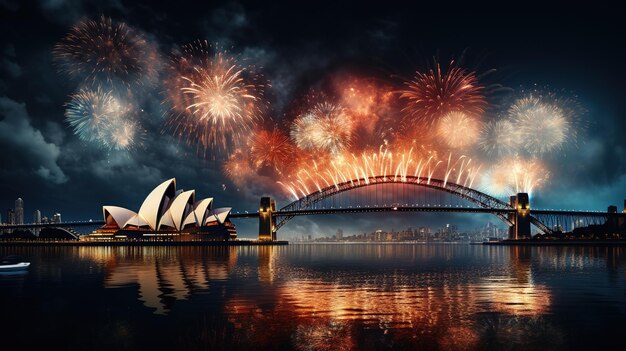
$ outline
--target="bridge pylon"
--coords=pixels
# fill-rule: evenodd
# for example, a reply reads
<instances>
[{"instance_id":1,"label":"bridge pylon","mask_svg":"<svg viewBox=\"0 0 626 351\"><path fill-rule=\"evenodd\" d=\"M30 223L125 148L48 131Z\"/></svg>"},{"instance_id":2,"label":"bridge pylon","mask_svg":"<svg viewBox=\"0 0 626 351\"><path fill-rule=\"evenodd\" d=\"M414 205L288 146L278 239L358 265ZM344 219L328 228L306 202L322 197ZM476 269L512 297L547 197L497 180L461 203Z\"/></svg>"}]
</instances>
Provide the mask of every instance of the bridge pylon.
<instances>
[{"instance_id":1,"label":"bridge pylon","mask_svg":"<svg viewBox=\"0 0 626 351\"><path fill-rule=\"evenodd\" d=\"M509 214L509 218L514 224L509 227L509 239L513 239L517 240L522 239L531 238L531 221L529 197L527 193L519 193L516 195L510 197L510 204L516 211L513 213Z\"/></svg>"},{"instance_id":2,"label":"bridge pylon","mask_svg":"<svg viewBox=\"0 0 626 351\"><path fill-rule=\"evenodd\" d=\"M259 220L259 235L258 240L267 241L272 241L276 240L276 224L275 219L274 212L276 212L276 205L275 200L270 197L262 197L260 201Z\"/></svg>"}]
</instances>

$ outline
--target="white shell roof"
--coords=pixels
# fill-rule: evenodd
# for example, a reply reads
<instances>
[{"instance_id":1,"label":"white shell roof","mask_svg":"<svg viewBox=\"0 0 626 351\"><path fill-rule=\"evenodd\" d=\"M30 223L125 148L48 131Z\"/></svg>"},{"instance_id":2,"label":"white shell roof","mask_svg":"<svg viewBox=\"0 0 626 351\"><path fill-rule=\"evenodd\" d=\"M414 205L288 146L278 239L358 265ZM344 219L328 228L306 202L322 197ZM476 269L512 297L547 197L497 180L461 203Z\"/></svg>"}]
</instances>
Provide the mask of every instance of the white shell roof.
<instances>
[{"instance_id":1,"label":"white shell roof","mask_svg":"<svg viewBox=\"0 0 626 351\"><path fill-rule=\"evenodd\" d=\"M201 226L211 222L224 223L230 213L231 208L219 208L211 211L213 198L204 198L194 203L195 195L195 190L185 191L176 189L176 179L172 178L158 185L144 200L138 213L132 211L125 208L114 206L103 206L103 215L107 226L115 225L119 228L124 228L128 226L145 227L157 230L164 226L181 230L186 226L191 224Z\"/></svg>"},{"instance_id":2,"label":"white shell roof","mask_svg":"<svg viewBox=\"0 0 626 351\"><path fill-rule=\"evenodd\" d=\"M164 207L168 206L169 200L175 196L176 182L174 177L164 182L155 188L146 198L142 204L138 213L147 223L151 229L156 229L159 222L160 216L164 211Z\"/></svg>"},{"instance_id":3,"label":"white shell roof","mask_svg":"<svg viewBox=\"0 0 626 351\"><path fill-rule=\"evenodd\" d=\"M195 196L195 190L189 190L191 191L182 192L177 195L171 203L170 207L164 214L159 225L159 229L163 225L174 227L178 230L182 229L183 221L192 207Z\"/></svg>"},{"instance_id":4,"label":"white shell roof","mask_svg":"<svg viewBox=\"0 0 626 351\"><path fill-rule=\"evenodd\" d=\"M105 221L105 225L115 225L119 228L123 228L125 224L128 220L136 215L136 213L128 209L116 206L103 206L103 214Z\"/></svg>"},{"instance_id":5,"label":"white shell roof","mask_svg":"<svg viewBox=\"0 0 626 351\"><path fill-rule=\"evenodd\" d=\"M141 227L148 226L148 223L138 214L137 214L132 217L125 223L123 227L126 227L130 225L138 227Z\"/></svg>"}]
</instances>

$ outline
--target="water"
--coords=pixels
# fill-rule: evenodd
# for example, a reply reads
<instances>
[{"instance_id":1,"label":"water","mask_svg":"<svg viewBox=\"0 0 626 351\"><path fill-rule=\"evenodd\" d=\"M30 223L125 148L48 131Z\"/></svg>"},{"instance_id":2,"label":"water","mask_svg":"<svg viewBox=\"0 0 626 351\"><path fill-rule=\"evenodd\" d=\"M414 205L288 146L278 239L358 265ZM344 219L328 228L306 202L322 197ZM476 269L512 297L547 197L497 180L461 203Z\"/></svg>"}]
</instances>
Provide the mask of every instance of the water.
<instances>
[{"instance_id":1,"label":"water","mask_svg":"<svg viewBox=\"0 0 626 351\"><path fill-rule=\"evenodd\" d=\"M476 349L541 350L599 349L626 345L623 333L626 322L626 247L540 247L528 248L472 246L464 244L320 244L292 246L254 247L0 247L0 255L19 254L33 262L27 274L0 275L0 344L30 349L37 347L72 350L179 350L188 349L223 350L246 349L273 350L364 350L407 349L472 350Z\"/></svg>"}]
</instances>

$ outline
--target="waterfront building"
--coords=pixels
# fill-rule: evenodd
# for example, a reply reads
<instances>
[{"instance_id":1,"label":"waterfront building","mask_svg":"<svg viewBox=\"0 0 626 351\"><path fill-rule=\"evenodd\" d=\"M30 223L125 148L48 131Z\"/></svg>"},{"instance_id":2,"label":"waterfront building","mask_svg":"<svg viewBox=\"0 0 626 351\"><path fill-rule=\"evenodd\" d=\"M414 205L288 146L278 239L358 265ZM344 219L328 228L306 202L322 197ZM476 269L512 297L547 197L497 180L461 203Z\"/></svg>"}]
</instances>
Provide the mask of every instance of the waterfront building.
<instances>
[{"instance_id":1,"label":"waterfront building","mask_svg":"<svg viewBox=\"0 0 626 351\"><path fill-rule=\"evenodd\" d=\"M51 223L60 223L62 222L61 215L60 213L54 213L52 217Z\"/></svg>"},{"instance_id":2,"label":"waterfront building","mask_svg":"<svg viewBox=\"0 0 626 351\"><path fill-rule=\"evenodd\" d=\"M24 204L22 199L20 198L19 198L15 200L14 219L14 224L24 224Z\"/></svg>"},{"instance_id":3,"label":"waterfront building","mask_svg":"<svg viewBox=\"0 0 626 351\"><path fill-rule=\"evenodd\" d=\"M35 210L33 213L33 222L34 224L38 224L41 223L41 214L40 210Z\"/></svg>"},{"instance_id":4,"label":"waterfront building","mask_svg":"<svg viewBox=\"0 0 626 351\"><path fill-rule=\"evenodd\" d=\"M119 206L103 206L104 226L89 235L80 238L84 240L182 240L187 241L210 240L232 240L237 238L235 226L229 219L231 208L222 208L212 209L213 198L206 198L195 201L195 190L184 191L176 189L176 179L172 178L158 185L145 199L137 212Z\"/></svg>"}]
</instances>

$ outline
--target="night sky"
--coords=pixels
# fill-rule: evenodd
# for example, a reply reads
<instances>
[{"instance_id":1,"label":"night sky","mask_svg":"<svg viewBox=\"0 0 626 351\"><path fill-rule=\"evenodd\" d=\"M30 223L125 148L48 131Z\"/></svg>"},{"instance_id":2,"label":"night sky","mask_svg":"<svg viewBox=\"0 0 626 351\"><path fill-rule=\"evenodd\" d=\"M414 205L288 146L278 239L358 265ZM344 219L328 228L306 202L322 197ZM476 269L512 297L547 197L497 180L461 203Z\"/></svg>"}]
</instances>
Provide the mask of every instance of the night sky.
<instances>
[{"instance_id":1,"label":"night sky","mask_svg":"<svg viewBox=\"0 0 626 351\"><path fill-rule=\"evenodd\" d=\"M117 205L136 210L150 190L165 179L176 177L179 188L195 189L198 197L215 197L215 206L246 210L257 210L260 195L270 193L278 199L279 208L288 203L287 195L277 186L256 183L240 189L222 175L220 161L202 158L190 147L162 130L164 117L162 88L156 87L141 99L147 136L141 152L102 151L79 140L64 120L65 104L78 85L63 75L53 63L52 50L73 24L85 18L96 19L103 14L143 32L165 58L175 47L201 38L222 45L259 67L272 85L268 95L274 120L289 119L291 102L329 75L349 72L392 80L394 76L411 76L416 69L424 69L435 55L443 62L464 54L464 65L479 72L497 70L484 78L488 84L502 84L508 91L488 98L495 105L521 91L535 88L548 89L576 99L587 112L581 116L586 127L576 146L549 159L551 183L533 195L533 207L602 210L612 203L620 207L626 195L626 121L625 116L626 48L623 43L626 35L622 13L611 8L552 8L524 3L518 7L457 7L451 4L403 6L370 6L314 2L283 4L228 2L167 2L166 6L148 1L0 1L0 98L0 205L3 221L17 196L25 200L25 221L30 221L35 208L47 216L60 211L64 220L100 218L102 205ZM448 222L475 225L496 217L448 216L441 218L408 216L384 216L388 221L372 225L372 217L355 216L351 225L336 217L302 218L286 226L278 235L288 237L305 233L333 233L341 226L346 233ZM255 221L237 223L242 237L255 236Z\"/></svg>"}]
</instances>

